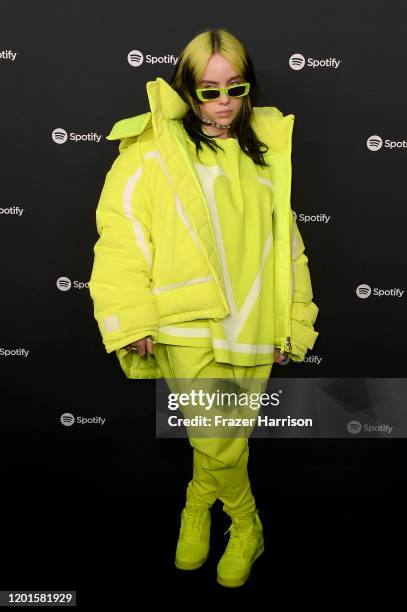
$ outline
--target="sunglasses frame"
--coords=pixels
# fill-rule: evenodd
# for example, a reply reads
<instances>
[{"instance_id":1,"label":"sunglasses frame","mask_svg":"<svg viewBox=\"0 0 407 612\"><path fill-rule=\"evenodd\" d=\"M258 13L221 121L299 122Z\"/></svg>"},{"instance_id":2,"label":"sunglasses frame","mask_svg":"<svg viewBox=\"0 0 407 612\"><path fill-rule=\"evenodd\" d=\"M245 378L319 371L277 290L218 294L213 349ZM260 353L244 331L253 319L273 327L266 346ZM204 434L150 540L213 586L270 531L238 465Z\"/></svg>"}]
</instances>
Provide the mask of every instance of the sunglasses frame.
<instances>
[{"instance_id":1,"label":"sunglasses frame","mask_svg":"<svg viewBox=\"0 0 407 612\"><path fill-rule=\"evenodd\" d=\"M231 99L243 97L249 93L250 89L250 82L244 83L235 83L226 87L221 88L219 87L215 87L199 88L195 90L197 96L200 101L205 102L209 102L213 101L218 100L223 93L227 94ZM229 96L229 89L239 86L245 86L245 89L243 93L237 96ZM218 91L219 95L215 98L204 98L202 94L203 91Z\"/></svg>"}]
</instances>

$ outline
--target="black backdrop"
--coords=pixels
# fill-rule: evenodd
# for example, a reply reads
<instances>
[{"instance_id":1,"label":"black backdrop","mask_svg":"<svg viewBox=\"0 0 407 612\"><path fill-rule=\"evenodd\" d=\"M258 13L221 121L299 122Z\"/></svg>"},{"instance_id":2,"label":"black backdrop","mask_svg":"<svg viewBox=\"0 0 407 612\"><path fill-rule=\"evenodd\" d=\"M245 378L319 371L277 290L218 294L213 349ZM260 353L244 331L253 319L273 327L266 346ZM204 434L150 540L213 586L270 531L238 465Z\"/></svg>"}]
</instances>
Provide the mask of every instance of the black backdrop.
<instances>
[{"instance_id":1,"label":"black backdrop","mask_svg":"<svg viewBox=\"0 0 407 612\"><path fill-rule=\"evenodd\" d=\"M121 599L129 604L133 587L140 590L157 563L162 585L175 581L180 590L187 579L171 567L177 524L193 457L187 442L155 439L154 381L127 381L114 356L104 352L87 287L96 239L95 210L104 179L118 151L105 137L117 120L148 111L145 83L159 76L168 79L174 69L167 57L177 55L192 36L208 26L226 27L245 42L252 56L259 83L258 105L270 105L295 115L292 203L306 247L316 303L321 310L315 328L321 333L306 362L278 368L279 377L398 378L405 377L405 321L407 285L404 251L407 160L405 10L400 2L353 2L350 11L341 3L309 2L200 5L188 2L122 3L84 2L1 2L0 43L2 185L0 196L1 291L2 479L7 491L5 522L11 528L1 589L77 589L79 605L102 596L116 598L116 575L121 574ZM289 544L306 564L303 549L313 544L321 555L334 555L346 540L355 555L364 555L372 543L359 546L348 534L399 510L404 480L405 440L349 439L336 440L253 440L251 466L254 490L263 514L283 530L286 520L298 526ZM106 424L67 428L58 421L63 412L106 418ZM188 577L188 583L217 589L213 576L215 559L205 575ZM273 545L282 559L287 555L287 542L277 536ZM279 571L272 552L263 562L263 572ZM126 58L135 49L144 55L143 63L134 67ZM54 142L52 132L59 127L68 135L66 143ZM56 283L63 276L71 280L71 289L61 292ZM159 544L157 551L140 542L141 534ZM260 568L247 589L262 587ZM329 547L322 536L326 529L338 536ZM368 285L369 298L361 298L360 285ZM227 542L219 530L219 547ZM122 557L131 552L130 566ZM149 56L162 59L152 64Z\"/></svg>"}]
</instances>

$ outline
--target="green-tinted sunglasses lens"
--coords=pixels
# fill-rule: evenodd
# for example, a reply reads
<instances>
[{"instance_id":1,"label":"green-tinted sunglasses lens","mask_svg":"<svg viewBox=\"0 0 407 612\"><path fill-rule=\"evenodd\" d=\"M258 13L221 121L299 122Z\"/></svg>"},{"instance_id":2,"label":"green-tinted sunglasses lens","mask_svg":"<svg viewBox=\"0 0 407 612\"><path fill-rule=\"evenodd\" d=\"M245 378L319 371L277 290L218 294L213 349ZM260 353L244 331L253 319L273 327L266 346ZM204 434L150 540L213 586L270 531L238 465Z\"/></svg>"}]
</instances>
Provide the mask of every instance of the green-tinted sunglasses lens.
<instances>
[{"instance_id":1,"label":"green-tinted sunglasses lens","mask_svg":"<svg viewBox=\"0 0 407 612\"><path fill-rule=\"evenodd\" d=\"M220 97L220 93L219 89L214 88L214 89L203 90L201 93L203 98L206 100L214 100Z\"/></svg>"},{"instance_id":2,"label":"green-tinted sunglasses lens","mask_svg":"<svg viewBox=\"0 0 407 612\"><path fill-rule=\"evenodd\" d=\"M242 96L245 92L246 86L244 85L237 85L229 88L228 93L229 97L237 97Z\"/></svg>"}]
</instances>

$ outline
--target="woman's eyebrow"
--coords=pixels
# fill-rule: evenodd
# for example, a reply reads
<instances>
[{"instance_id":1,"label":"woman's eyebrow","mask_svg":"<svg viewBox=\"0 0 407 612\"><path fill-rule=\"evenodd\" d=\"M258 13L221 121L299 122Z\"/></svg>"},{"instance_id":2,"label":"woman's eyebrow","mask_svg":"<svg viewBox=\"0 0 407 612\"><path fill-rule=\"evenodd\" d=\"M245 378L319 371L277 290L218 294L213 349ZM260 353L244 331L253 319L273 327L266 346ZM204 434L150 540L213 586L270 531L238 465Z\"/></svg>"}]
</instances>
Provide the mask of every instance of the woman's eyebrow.
<instances>
[{"instance_id":1,"label":"woman's eyebrow","mask_svg":"<svg viewBox=\"0 0 407 612\"><path fill-rule=\"evenodd\" d=\"M208 83L218 85L219 83L215 81L212 81L203 79L199 82L202 83ZM240 78L240 75L236 75L229 78L227 82L229 82L237 78Z\"/></svg>"}]
</instances>

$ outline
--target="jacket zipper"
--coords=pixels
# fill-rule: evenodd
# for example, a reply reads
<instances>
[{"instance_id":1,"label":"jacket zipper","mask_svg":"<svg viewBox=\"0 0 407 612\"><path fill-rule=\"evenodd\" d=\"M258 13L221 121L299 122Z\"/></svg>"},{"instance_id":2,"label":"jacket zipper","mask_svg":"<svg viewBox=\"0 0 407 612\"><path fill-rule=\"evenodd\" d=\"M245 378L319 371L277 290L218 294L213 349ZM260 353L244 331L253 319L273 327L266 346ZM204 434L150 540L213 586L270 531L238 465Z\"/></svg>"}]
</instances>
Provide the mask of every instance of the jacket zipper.
<instances>
[{"instance_id":1,"label":"jacket zipper","mask_svg":"<svg viewBox=\"0 0 407 612\"><path fill-rule=\"evenodd\" d=\"M290 358L292 354L291 335L291 314L292 300L293 296L291 288L292 260L292 241L294 230L291 224L290 239L290 247L289 251L290 255L290 272L289 295L289 312L287 324L288 324L289 334L285 340L285 346L289 350L283 349L287 353ZM291 221L292 224L292 218Z\"/></svg>"},{"instance_id":2,"label":"jacket zipper","mask_svg":"<svg viewBox=\"0 0 407 612\"><path fill-rule=\"evenodd\" d=\"M288 347L288 351L284 351L287 352L290 356L292 353L292 348L290 335L289 337L288 335L285 341L285 345Z\"/></svg>"}]
</instances>

